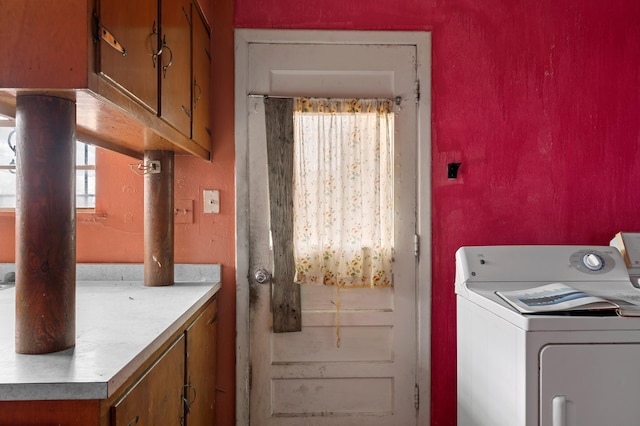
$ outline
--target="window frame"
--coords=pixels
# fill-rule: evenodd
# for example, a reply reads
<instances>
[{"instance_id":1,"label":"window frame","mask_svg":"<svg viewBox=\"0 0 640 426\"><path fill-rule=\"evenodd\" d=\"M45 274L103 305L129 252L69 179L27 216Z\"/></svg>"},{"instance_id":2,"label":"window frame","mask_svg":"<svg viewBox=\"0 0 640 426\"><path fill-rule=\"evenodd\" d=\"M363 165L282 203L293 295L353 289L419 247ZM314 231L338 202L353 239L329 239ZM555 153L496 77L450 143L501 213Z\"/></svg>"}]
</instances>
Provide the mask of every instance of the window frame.
<instances>
[{"instance_id":1,"label":"window frame","mask_svg":"<svg viewBox=\"0 0 640 426\"><path fill-rule=\"evenodd\" d=\"M97 204L97 147L76 138L76 165L75 169L76 173L76 213L95 213ZM0 128L11 128L15 133L15 120L11 118L6 118L0 115ZM79 148L78 144L83 144L85 154L88 149L93 149L93 154L84 155L83 163L78 164L78 157L77 153ZM82 194L78 193L78 172L85 172L84 184L85 189ZM15 214L15 202L13 206L0 206L0 215ZM88 191L86 172L94 170L93 183L93 192ZM7 170L16 170L17 165L14 160L13 164L0 164L0 172ZM89 199L93 197L93 205L87 206L84 203L79 207L78 199ZM1 139L0 143L10 143L7 136L7 140ZM88 160L93 156L93 164Z\"/></svg>"}]
</instances>

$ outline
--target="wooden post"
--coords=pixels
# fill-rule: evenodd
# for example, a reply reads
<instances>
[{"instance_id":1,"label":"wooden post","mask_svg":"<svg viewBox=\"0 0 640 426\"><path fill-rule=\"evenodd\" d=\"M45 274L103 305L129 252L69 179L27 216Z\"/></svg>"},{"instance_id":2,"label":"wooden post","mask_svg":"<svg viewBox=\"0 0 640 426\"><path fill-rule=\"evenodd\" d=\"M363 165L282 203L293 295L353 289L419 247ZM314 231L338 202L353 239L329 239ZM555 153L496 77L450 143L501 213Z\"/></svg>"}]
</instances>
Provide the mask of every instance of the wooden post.
<instances>
[{"instance_id":1,"label":"wooden post","mask_svg":"<svg viewBox=\"0 0 640 426\"><path fill-rule=\"evenodd\" d=\"M145 152L144 159L145 168L144 185L144 237L145 251L144 266L144 286L166 286L174 284L174 218L173 173L174 151L150 150ZM150 164L158 164L159 168L154 169Z\"/></svg>"},{"instance_id":2,"label":"wooden post","mask_svg":"<svg viewBox=\"0 0 640 426\"><path fill-rule=\"evenodd\" d=\"M273 292L272 297L273 333L296 332L302 330L301 303L301 293L300 286L294 282L295 268L293 249L293 189L292 185L293 167L293 99L265 98L266 117L268 170L269 176L269 199L274 262L272 277Z\"/></svg>"},{"instance_id":3,"label":"wooden post","mask_svg":"<svg viewBox=\"0 0 640 426\"><path fill-rule=\"evenodd\" d=\"M17 188L16 221L16 321L15 339L16 352L27 354L43 354L66 349L75 346L75 280L76 276L75 223L75 100L61 94L24 92L18 94L16 102Z\"/></svg>"}]
</instances>

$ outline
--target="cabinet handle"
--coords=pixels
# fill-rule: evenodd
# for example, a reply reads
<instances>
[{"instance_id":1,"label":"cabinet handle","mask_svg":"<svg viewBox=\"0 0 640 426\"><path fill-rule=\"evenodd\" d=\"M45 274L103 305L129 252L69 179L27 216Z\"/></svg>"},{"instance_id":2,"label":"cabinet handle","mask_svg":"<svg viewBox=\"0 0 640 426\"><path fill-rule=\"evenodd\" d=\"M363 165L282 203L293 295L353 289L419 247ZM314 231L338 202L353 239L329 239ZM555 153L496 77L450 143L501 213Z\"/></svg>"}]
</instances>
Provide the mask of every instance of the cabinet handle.
<instances>
[{"instance_id":1,"label":"cabinet handle","mask_svg":"<svg viewBox=\"0 0 640 426\"><path fill-rule=\"evenodd\" d=\"M156 21L154 21L152 27L152 31L148 38L151 47L152 55L151 53L153 66L155 69L157 57L162 54L164 43L160 46L160 49L156 52L154 52L154 49L152 39L155 35L156 41L156 46L159 36L159 35L158 31L156 27Z\"/></svg>"},{"instance_id":2,"label":"cabinet handle","mask_svg":"<svg viewBox=\"0 0 640 426\"><path fill-rule=\"evenodd\" d=\"M181 397L184 405L184 409L185 415L190 413L190 404L184 396Z\"/></svg>"},{"instance_id":3,"label":"cabinet handle","mask_svg":"<svg viewBox=\"0 0 640 426\"><path fill-rule=\"evenodd\" d=\"M164 50L168 50L170 55L168 64L164 65L163 66L163 77L167 78L166 77L166 73L168 68L172 65L173 61L173 55L172 51L166 43L166 42L163 38L163 45L160 54L164 52Z\"/></svg>"},{"instance_id":4,"label":"cabinet handle","mask_svg":"<svg viewBox=\"0 0 640 426\"><path fill-rule=\"evenodd\" d=\"M560 396L555 396L552 401L552 426L566 426L566 397L562 395Z\"/></svg>"},{"instance_id":5,"label":"cabinet handle","mask_svg":"<svg viewBox=\"0 0 640 426\"><path fill-rule=\"evenodd\" d=\"M187 383L184 387L185 391L185 395L181 396L184 403L185 409L185 413L188 414L190 410L190 406L194 403L197 397L197 394L196 389L191 383ZM193 389L193 398L190 400L187 399L189 391L189 389Z\"/></svg>"},{"instance_id":6,"label":"cabinet handle","mask_svg":"<svg viewBox=\"0 0 640 426\"><path fill-rule=\"evenodd\" d=\"M200 99L202 95L202 89L197 83L196 79L194 77L194 84L193 82L194 92L194 100L193 102L194 106L194 110L195 108L197 103ZM196 95L196 90L194 89L197 89L197 93Z\"/></svg>"},{"instance_id":7,"label":"cabinet handle","mask_svg":"<svg viewBox=\"0 0 640 426\"><path fill-rule=\"evenodd\" d=\"M137 424L139 420L139 416L136 415L135 418L130 421L127 425L128 426L130 426L134 424Z\"/></svg>"},{"instance_id":8,"label":"cabinet handle","mask_svg":"<svg viewBox=\"0 0 640 426\"><path fill-rule=\"evenodd\" d=\"M188 389L192 389L193 393L193 397L189 403L192 404L194 403L197 397L197 391L195 387L190 383L189 383L185 385L185 387L188 391Z\"/></svg>"}]
</instances>

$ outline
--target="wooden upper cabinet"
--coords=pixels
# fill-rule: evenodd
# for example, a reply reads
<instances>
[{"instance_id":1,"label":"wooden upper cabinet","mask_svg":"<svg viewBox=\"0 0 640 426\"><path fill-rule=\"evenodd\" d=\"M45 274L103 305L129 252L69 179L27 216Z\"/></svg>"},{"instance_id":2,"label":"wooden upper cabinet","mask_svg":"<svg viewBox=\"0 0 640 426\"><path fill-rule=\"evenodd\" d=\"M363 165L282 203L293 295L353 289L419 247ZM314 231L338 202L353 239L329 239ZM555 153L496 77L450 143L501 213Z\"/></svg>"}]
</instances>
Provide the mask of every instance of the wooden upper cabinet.
<instances>
[{"instance_id":1,"label":"wooden upper cabinet","mask_svg":"<svg viewBox=\"0 0 640 426\"><path fill-rule=\"evenodd\" d=\"M157 0L101 0L97 32L100 38L99 49L99 72L149 108L153 112L158 112L158 87L157 83L160 39L159 33L158 4Z\"/></svg>"},{"instance_id":2,"label":"wooden upper cabinet","mask_svg":"<svg viewBox=\"0 0 640 426\"><path fill-rule=\"evenodd\" d=\"M204 148L209 147L211 143L210 112L210 84L211 54L210 35L204 20L194 4L192 16L193 35L192 58L193 63L192 92L192 97L193 101L192 106L193 115L192 130L192 138L196 143Z\"/></svg>"},{"instance_id":3,"label":"wooden upper cabinet","mask_svg":"<svg viewBox=\"0 0 640 426\"><path fill-rule=\"evenodd\" d=\"M191 137L191 95L190 86L191 64L191 2L187 0L161 0L161 39L162 47L159 66L160 76L160 97L161 101L160 116L184 135Z\"/></svg>"},{"instance_id":4,"label":"wooden upper cabinet","mask_svg":"<svg viewBox=\"0 0 640 426\"><path fill-rule=\"evenodd\" d=\"M76 98L77 136L83 141L142 159L146 150L171 150L181 154L192 154L204 159L210 159L211 143L209 138L201 139L192 129L193 112L191 18L192 1L186 0L66 0L62 2L45 2L41 0L3 0L0 16L0 55L7 65L0 67L0 114L15 116L15 99L20 90L73 92ZM198 78L200 87L208 87L208 76ZM29 31L15 31L15 28L29 28Z\"/></svg>"}]
</instances>

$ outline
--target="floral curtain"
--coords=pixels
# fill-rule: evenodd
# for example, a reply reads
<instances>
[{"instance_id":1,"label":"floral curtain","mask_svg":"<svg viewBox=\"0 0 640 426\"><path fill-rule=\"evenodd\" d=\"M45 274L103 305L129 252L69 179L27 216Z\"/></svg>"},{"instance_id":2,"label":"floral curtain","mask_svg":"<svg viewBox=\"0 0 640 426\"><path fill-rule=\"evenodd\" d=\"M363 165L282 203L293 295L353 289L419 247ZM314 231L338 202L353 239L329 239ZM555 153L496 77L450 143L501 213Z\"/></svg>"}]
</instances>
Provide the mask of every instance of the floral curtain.
<instances>
[{"instance_id":1,"label":"floral curtain","mask_svg":"<svg viewBox=\"0 0 640 426\"><path fill-rule=\"evenodd\" d=\"M392 286L393 240L393 150L394 118L391 100L359 99L319 99L299 98L294 100L294 176L293 180L294 228L293 246L296 271L295 282L302 284L317 284L348 288Z\"/></svg>"}]
</instances>

